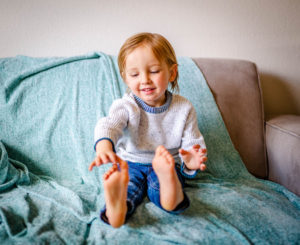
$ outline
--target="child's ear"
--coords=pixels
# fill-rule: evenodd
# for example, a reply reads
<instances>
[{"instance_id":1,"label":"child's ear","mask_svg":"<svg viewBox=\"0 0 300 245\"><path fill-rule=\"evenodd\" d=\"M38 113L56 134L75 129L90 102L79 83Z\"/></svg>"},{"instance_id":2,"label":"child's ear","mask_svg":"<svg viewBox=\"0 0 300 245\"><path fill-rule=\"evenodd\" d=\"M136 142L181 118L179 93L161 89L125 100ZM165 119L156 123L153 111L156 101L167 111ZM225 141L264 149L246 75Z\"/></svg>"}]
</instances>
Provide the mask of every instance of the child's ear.
<instances>
[{"instance_id":1,"label":"child's ear","mask_svg":"<svg viewBox=\"0 0 300 245\"><path fill-rule=\"evenodd\" d=\"M174 81L177 75L178 70L178 66L177 64L173 64L170 69L170 77L169 81L171 82L175 82Z\"/></svg>"},{"instance_id":2,"label":"child's ear","mask_svg":"<svg viewBox=\"0 0 300 245\"><path fill-rule=\"evenodd\" d=\"M124 71L120 74L124 82L126 83L126 76Z\"/></svg>"}]
</instances>

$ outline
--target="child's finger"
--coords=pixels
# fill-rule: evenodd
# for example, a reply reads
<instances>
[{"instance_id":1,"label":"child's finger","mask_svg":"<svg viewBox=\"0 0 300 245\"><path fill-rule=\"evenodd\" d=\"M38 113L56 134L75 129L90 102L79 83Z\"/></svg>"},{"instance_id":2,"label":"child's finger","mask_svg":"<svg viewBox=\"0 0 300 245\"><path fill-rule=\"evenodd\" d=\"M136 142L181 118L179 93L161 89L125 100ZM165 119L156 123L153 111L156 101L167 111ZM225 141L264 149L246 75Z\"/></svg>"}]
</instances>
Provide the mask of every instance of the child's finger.
<instances>
[{"instance_id":1,"label":"child's finger","mask_svg":"<svg viewBox=\"0 0 300 245\"><path fill-rule=\"evenodd\" d=\"M206 148L202 148L204 149L201 149L202 154L203 153L207 153L207 149Z\"/></svg>"},{"instance_id":2,"label":"child's finger","mask_svg":"<svg viewBox=\"0 0 300 245\"><path fill-rule=\"evenodd\" d=\"M90 171L92 171L93 167L97 166L96 165L95 161L93 161L90 165L88 169Z\"/></svg>"},{"instance_id":3,"label":"child's finger","mask_svg":"<svg viewBox=\"0 0 300 245\"><path fill-rule=\"evenodd\" d=\"M200 165L200 170L203 171L206 169L206 165L203 163L201 164Z\"/></svg>"},{"instance_id":4,"label":"child's finger","mask_svg":"<svg viewBox=\"0 0 300 245\"><path fill-rule=\"evenodd\" d=\"M202 147L198 144L196 145L194 145L193 148L194 149L200 153L201 153L205 154L207 151L207 149L205 148L200 148Z\"/></svg>"},{"instance_id":5,"label":"child's finger","mask_svg":"<svg viewBox=\"0 0 300 245\"><path fill-rule=\"evenodd\" d=\"M102 163L105 163L103 164L110 162L109 157L105 154L104 153L101 157Z\"/></svg>"},{"instance_id":6,"label":"child's finger","mask_svg":"<svg viewBox=\"0 0 300 245\"><path fill-rule=\"evenodd\" d=\"M98 155L95 159L96 166L100 166L102 163L102 161L100 157Z\"/></svg>"},{"instance_id":7,"label":"child's finger","mask_svg":"<svg viewBox=\"0 0 300 245\"><path fill-rule=\"evenodd\" d=\"M204 162L206 162L208 158L205 156L202 158L203 163Z\"/></svg>"},{"instance_id":8,"label":"child's finger","mask_svg":"<svg viewBox=\"0 0 300 245\"><path fill-rule=\"evenodd\" d=\"M189 152L183 149L179 149L179 153L182 155L187 155Z\"/></svg>"},{"instance_id":9,"label":"child's finger","mask_svg":"<svg viewBox=\"0 0 300 245\"><path fill-rule=\"evenodd\" d=\"M115 153L110 153L108 156L110 161L114 164L118 163L117 162L117 157Z\"/></svg>"}]
</instances>

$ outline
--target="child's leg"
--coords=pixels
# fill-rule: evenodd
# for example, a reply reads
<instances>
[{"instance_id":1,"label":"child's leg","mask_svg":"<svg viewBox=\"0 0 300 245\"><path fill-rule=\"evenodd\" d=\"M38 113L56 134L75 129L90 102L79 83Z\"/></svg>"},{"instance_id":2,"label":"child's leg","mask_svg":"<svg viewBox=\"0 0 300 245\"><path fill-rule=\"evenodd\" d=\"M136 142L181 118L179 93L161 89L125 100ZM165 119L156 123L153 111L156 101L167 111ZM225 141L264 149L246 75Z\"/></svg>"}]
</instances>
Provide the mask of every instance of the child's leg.
<instances>
[{"instance_id":1,"label":"child's leg","mask_svg":"<svg viewBox=\"0 0 300 245\"><path fill-rule=\"evenodd\" d=\"M124 222L133 214L137 206L142 202L146 192L146 188L147 182L146 177L146 173L149 168L149 166L142 166L136 163L128 162L128 169L129 181L127 184L127 200L126 198L127 211ZM111 225L111 222L107 216L107 201L105 206L102 210L100 215L102 220L107 223ZM106 179L108 175L108 179L115 171L119 171L116 169L118 168L113 166L104 176L104 181L105 183ZM105 188L105 192L108 192L107 195L110 195L109 190L110 192L110 189L106 190ZM116 186L118 186L118 182Z\"/></svg>"},{"instance_id":2,"label":"child's leg","mask_svg":"<svg viewBox=\"0 0 300 245\"><path fill-rule=\"evenodd\" d=\"M160 190L160 201L161 205L164 209L168 211L173 211L181 203L182 203L185 197L182 189L182 185L179 180L177 173L175 169L175 163L174 159L170 153L169 153L165 147L159 146L156 150L155 156L152 163L152 166L157 176L159 181Z\"/></svg>"},{"instance_id":3,"label":"child's leg","mask_svg":"<svg viewBox=\"0 0 300 245\"><path fill-rule=\"evenodd\" d=\"M128 162L129 170L129 180L127 196L127 205L128 209L126 218L129 218L134 212L138 205L140 205L144 198L146 194L147 180L147 178L146 178L148 170L151 165L149 166L140 165L139 163Z\"/></svg>"},{"instance_id":4,"label":"child's leg","mask_svg":"<svg viewBox=\"0 0 300 245\"><path fill-rule=\"evenodd\" d=\"M127 211L127 202L126 204L127 196L127 190L129 178L128 171L128 166L126 162L120 160L120 169L119 171L117 165L113 165L103 176L105 196L106 210L106 216L110 225L116 228L124 224Z\"/></svg>"}]
</instances>

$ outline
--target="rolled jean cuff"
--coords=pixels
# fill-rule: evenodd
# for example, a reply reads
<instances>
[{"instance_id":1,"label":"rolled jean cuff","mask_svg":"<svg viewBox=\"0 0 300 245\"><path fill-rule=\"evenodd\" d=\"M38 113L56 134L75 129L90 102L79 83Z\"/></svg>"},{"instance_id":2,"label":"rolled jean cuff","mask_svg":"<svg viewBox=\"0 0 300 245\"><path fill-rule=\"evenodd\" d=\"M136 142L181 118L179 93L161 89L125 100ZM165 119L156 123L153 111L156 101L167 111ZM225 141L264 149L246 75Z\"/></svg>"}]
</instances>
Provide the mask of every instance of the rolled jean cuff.
<instances>
[{"instance_id":1,"label":"rolled jean cuff","mask_svg":"<svg viewBox=\"0 0 300 245\"><path fill-rule=\"evenodd\" d=\"M170 211L165 210L169 213L174 214L179 214L186 210L190 205L190 201L187 195L185 194L187 193L182 193L184 194L184 198L182 202L177 205L177 206L174 210Z\"/></svg>"},{"instance_id":2,"label":"rolled jean cuff","mask_svg":"<svg viewBox=\"0 0 300 245\"><path fill-rule=\"evenodd\" d=\"M134 207L131 201L129 200L127 200L127 212L125 222L126 224L127 219L132 215L134 211ZM109 225L110 225L109 221L106 215L106 205L104 205L104 206L100 213L100 219L105 223Z\"/></svg>"},{"instance_id":3,"label":"rolled jean cuff","mask_svg":"<svg viewBox=\"0 0 300 245\"><path fill-rule=\"evenodd\" d=\"M104 206L100 213L100 219L105 223L109 225L110 225L110 224L106 215L106 206Z\"/></svg>"}]
</instances>

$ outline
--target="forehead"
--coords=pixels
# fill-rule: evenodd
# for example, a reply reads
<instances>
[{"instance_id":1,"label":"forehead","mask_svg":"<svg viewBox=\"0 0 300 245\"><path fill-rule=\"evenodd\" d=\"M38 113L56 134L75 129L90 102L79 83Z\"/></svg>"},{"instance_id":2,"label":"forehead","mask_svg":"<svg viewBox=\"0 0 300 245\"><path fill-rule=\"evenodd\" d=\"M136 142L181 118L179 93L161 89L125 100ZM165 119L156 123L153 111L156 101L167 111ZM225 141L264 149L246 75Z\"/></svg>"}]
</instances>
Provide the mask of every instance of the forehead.
<instances>
[{"instance_id":1,"label":"forehead","mask_svg":"<svg viewBox=\"0 0 300 245\"><path fill-rule=\"evenodd\" d=\"M158 58L153 51L152 47L148 45L142 44L144 45L140 45L129 52L127 55L125 63L126 68L129 68L133 66L146 64L150 65L153 64L151 65L157 64L155 65L159 65L163 64L162 59L158 59Z\"/></svg>"}]
</instances>

